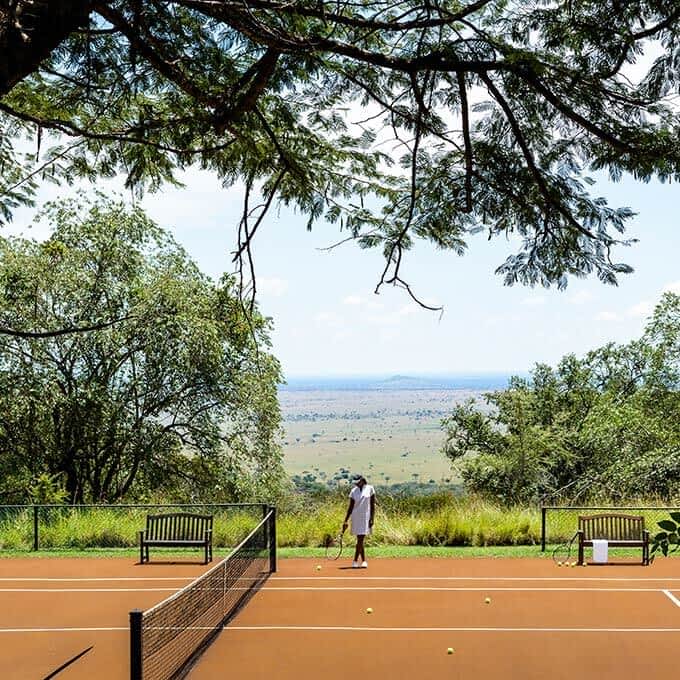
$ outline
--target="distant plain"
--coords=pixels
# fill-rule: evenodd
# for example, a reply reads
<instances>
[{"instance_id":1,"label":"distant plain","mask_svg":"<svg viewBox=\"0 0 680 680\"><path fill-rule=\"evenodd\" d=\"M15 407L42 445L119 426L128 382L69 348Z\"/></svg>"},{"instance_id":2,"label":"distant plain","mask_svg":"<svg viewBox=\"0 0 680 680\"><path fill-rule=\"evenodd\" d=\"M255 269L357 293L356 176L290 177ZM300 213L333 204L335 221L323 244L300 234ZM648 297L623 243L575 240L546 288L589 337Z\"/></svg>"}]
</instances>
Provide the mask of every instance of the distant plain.
<instances>
[{"instance_id":1,"label":"distant plain","mask_svg":"<svg viewBox=\"0 0 680 680\"><path fill-rule=\"evenodd\" d=\"M471 398L484 402L481 396L488 390L454 389L307 389L303 390L282 390L279 395L284 427L284 464L289 475L325 484L342 479L357 471L361 472L375 485L388 485L413 482L433 485L458 481L442 451L444 435L441 425L442 419L449 415L454 405Z\"/></svg>"}]
</instances>

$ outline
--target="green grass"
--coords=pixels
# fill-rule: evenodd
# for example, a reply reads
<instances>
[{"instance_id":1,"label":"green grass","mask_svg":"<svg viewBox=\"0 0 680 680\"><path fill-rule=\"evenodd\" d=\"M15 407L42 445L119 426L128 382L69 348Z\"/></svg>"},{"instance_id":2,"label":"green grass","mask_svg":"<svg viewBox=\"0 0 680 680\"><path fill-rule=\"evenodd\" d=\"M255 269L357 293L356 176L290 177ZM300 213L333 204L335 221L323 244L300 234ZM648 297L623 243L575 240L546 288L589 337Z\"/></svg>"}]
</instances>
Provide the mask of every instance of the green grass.
<instances>
[{"instance_id":1,"label":"green grass","mask_svg":"<svg viewBox=\"0 0 680 680\"><path fill-rule=\"evenodd\" d=\"M500 559L509 558L527 558L552 559L552 546L547 546L546 552L540 552L540 546L509 546L465 547L379 545L370 542L367 546L367 558L400 558L407 559L430 558L454 559L475 558ZM118 549L104 548L91 548L86 550L73 549L28 551L24 550L0 550L0 558L20 558L43 559L66 558L94 558L107 559L116 558L138 560L139 550L127 548ZM317 558L322 565L326 562L324 549L316 547L282 547L277 550L278 559ZM158 551L152 554L153 560L170 562L177 561L194 561L199 564L202 560L202 551ZM630 557L639 558L640 550L619 550L611 556L612 560ZM350 542L345 548L339 561L351 560L354 544ZM215 560L220 559L229 554L229 549L215 550ZM666 559L680 559L680 555L674 555Z\"/></svg>"},{"instance_id":2,"label":"green grass","mask_svg":"<svg viewBox=\"0 0 680 680\"><path fill-rule=\"evenodd\" d=\"M550 553L540 553L540 546L508 546L474 547L411 546L391 545L375 545L368 543L366 549L368 558L409 558L413 559L422 558L520 558L550 558ZM325 552L323 548L279 548L278 555L281 559L291 558L314 558L325 559ZM351 543L344 548L340 561L351 559L355 546Z\"/></svg>"},{"instance_id":3,"label":"green grass","mask_svg":"<svg viewBox=\"0 0 680 680\"><path fill-rule=\"evenodd\" d=\"M541 513L538 507L505 507L473 497L462 497L451 491L417 495L378 489L377 513L371 544L390 553L404 549L424 548L436 555L438 550L463 549L467 555L476 554L470 549L485 548L503 549L499 554L506 554L536 555L541 541ZM145 525L145 509L130 510L113 506L105 509L87 510L64 507L44 513L41 517L39 536L41 550L73 551L68 554L103 549L126 549L133 555L138 544L137 532ZM334 493L292 495L279 505L277 533L278 544L285 556L289 550L310 556L322 555L325 539L338 533L347 509L346 491ZM4 554L20 554L29 552L32 546L32 513L24 512L0 518L0 550ZM239 543L261 517L259 510L252 514L242 512L215 514L214 545L216 550L224 550ZM548 518L548 539L555 543L569 541L576 528L578 511L550 512ZM648 512L647 525L653 533L658 520L667 512Z\"/></svg>"},{"instance_id":4,"label":"green grass","mask_svg":"<svg viewBox=\"0 0 680 680\"><path fill-rule=\"evenodd\" d=\"M380 497L372 541L377 544L387 546L468 547L538 545L540 541L540 513L539 509L515 508L504 508L481 500L460 498L452 493L441 493L418 497ZM324 545L324 537L337 534L345 514L346 504L344 500L330 498L322 502L280 514L278 534L280 547L318 547Z\"/></svg>"}]
</instances>

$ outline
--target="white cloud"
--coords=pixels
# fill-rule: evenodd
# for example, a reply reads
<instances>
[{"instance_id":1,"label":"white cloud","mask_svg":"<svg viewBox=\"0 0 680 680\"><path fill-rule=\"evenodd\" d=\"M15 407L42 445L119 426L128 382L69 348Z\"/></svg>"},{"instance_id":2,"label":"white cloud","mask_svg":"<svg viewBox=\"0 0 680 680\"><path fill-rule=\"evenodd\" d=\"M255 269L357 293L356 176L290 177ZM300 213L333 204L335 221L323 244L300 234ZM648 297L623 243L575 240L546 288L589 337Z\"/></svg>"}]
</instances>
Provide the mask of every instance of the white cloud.
<instances>
[{"instance_id":1,"label":"white cloud","mask_svg":"<svg viewBox=\"0 0 680 680\"><path fill-rule=\"evenodd\" d=\"M586 290L582 290L575 293L567 297L567 300L570 304L579 305L592 301L594 297L592 293Z\"/></svg>"},{"instance_id":2,"label":"white cloud","mask_svg":"<svg viewBox=\"0 0 680 680\"><path fill-rule=\"evenodd\" d=\"M595 318L597 321L614 322L624 321L626 319L639 319L649 317L653 313L654 307L654 303L648 300L644 300L626 308L623 312L603 311L597 314Z\"/></svg>"},{"instance_id":3,"label":"white cloud","mask_svg":"<svg viewBox=\"0 0 680 680\"><path fill-rule=\"evenodd\" d=\"M270 295L274 297L281 297L288 291L288 281L275 277L258 277L257 282L257 287L259 292L266 295Z\"/></svg>"},{"instance_id":4,"label":"white cloud","mask_svg":"<svg viewBox=\"0 0 680 680\"><path fill-rule=\"evenodd\" d=\"M596 315L595 320L599 321L612 322L621 320L621 316L614 312L607 311L603 311Z\"/></svg>"},{"instance_id":5,"label":"white cloud","mask_svg":"<svg viewBox=\"0 0 680 680\"><path fill-rule=\"evenodd\" d=\"M654 304L649 301L643 301L630 307L626 311L626 316L633 318L637 318L650 316L652 313L654 308Z\"/></svg>"},{"instance_id":6,"label":"white cloud","mask_svg":"<svg viewBox=\"0 0 680 680\"><path fill-rule=\"evenodd\" d=\"M545 296L530 296L522 300L520 304L527 306L540 306L545 304L546 300Z\"/></svg>"},{"instance_id":7,"label":"white cloud","mask_svg":"<svg viewBox=\"0 0 680 680\"><path fill-rule=\"evenodd\" d=\"M336 328L342 325L342 320L340 316L333 312L329 312L325 311L317 313L314 317L314 320L317 324L333 328Z\"/></svg>"},{"instance_id":8,"label":"white cloud","mask_svg":"<svg viewBox=\"0 0 680 680\"><path fill-rule=\"evenodd\" d=\"M357 306L362 304L364 301L362 297L355 295L349 295L343 299L342 303L345 305Z\"/></svg>"},{"instance_id":9,"label":"white cloud","mask_svg":"<svg viewBox=\"0 0 680 680\"><path fill-rule=\"evenodd\" d=\"M402 306L396 313L397 316L400 317L410 316L418 312L418 307L414 304L408 304Z\"/></svg>"}]
</instances>

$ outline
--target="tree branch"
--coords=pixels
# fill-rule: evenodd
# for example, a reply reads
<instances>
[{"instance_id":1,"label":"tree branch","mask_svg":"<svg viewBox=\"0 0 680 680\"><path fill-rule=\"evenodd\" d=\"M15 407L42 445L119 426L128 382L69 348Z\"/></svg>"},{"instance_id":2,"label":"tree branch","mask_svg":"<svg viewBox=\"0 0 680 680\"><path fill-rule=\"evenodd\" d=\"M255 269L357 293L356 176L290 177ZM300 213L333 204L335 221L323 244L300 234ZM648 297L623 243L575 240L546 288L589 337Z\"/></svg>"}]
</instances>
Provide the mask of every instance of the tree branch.
<instances>
[{"instance_id":1,"label":"tree branch","mask_svg":"<svg viewBox=\"0 0 680 680\"><path fill-rule=\"evenodd\" d=\"M70 326L51 331L21 331L4 327L0 327L0 335L30 339L51 338L71 334L103 330L130 319L133 315L127 315L110 321L80 326Z\"/></svg>"}]
</instances>

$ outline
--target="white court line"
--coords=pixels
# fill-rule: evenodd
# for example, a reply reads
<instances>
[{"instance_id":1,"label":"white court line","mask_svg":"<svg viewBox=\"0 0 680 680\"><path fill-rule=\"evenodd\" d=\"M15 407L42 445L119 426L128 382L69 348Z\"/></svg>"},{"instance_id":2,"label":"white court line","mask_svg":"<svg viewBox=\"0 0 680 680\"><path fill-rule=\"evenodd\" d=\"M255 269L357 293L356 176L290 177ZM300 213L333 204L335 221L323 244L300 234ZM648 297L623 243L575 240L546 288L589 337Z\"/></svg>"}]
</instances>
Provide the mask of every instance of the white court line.
<instances>
[{"instance_id":1,"label":"white court line","mask_svg":"<svg viewBox=\"0 0 680 680\"><path fill-rule=\"evenodd\" d=\"M664 590L662 591L676 606L680 607L680 600L673 595L669 590Z\"/></svg>"},{"instance_id":2,"label":"white court line","mask_svg":"<svg viewBox=\"0 0 680 680\"><path fill-rule=\"evenodd\" d=\"M680 633L680 628L580 628L572 627L568 628L546 627L384 627L330 626L265 625L255 626L242 626L228 625L223 627L223 631L298 631L321 632L352 632L356 631L391 632L497 632L568 633ZM129 632L129 627L94 627L80 628L73 627L69 628L26 628L0 629L0 633L38 633L125 632ZM191 630L215 630L212 626L200 627L190 627ZM188 630L186 627L177 630Z\"/></svg>"},{"instance_id":3,"label":"white court line","mask_svg":"<svg viewBox=\"0 0 680 680\"><path fill-rule=\"evenodd\" d=\"M98 577L58 578L36 577L0 577L0 582L106 582L129 581L189 581L194 580L196 576L188 577Z\"/></svg>"},{"instance_id":4,"label":"white court line","mask_svg":"<svg viewBox=\"0 0 680 680\"><path fill-rule=\"evenodd\" d=\"M437 581L441 580L450 581L579 581L650 582L662 581L667 582L680 581L680 578L672 577L499 577L493 576L489 577L459 576L432 577L426 576L382 576L378 577L372 576L321 576L317 575L303 576L282 576L274 575L267 580L271 581L290 580L294 581L301 580L339 580L346 581L350 578L354 580L388 580L407 581L411 580L426 581Z\"/></svg>"},{"instance_id":5,"label":"white court line","mask_svg":"<svg viewBox=\"0 0 680 680\"><path fill-rule=\"evenodd\" d=\"M90 592L94 593L115 592L176 592L177 588L0 588L0 593L69 593Z\"/></svg>"},{"instance_id":6,"label":"white court line","mask_svg":"<svg viewBox=\"0 0 680 680\"><path fill-rule=\"evenodd\" d=\"M664 592L680 606L680 601L675 600L669 591L657 588L635 588L631 587L615 588L609 588L593 587L589 588L569 587L508 587L488 586L484 587L446 586L438 587L416 586L401 587L397 586L342 586L338 587L330 586L272 586L260 589L267 592L280 591L344 592L355 591L412 591L477 592L576 592L584 593L597 592ZM0 593L78 593L82 592L101 593L136 592L176 592L176 588L0 588ZM246 588L237 589L232 588L231 591L238 590L250 590Z\"/></svg>"},{"instance_id":7,"label":"white court line","mask_svg":"<svg viewBox=\"0 0 680 680\"><path fill-rule=\"evenodd\" d=\"M658 588L615 588L541 587L498 587L494 586L482 587L390 587L375 586L357 587L352 586L342 587L281 587L276 586L261 589L266 592L279 591L406 591L443 591L466 592L499 592L504 591L515 592L580 592L584 593L595 592L669 592Z\"/></svg>"},{"instance_id":8,"label":"white court line","mask_svg":"<svg viewBox=\"0 0 680 680\"><path fill-rule=\"evenodd\" d=\"M224 628L225 632L234 631L296 631L325 632L344 631L351 632L355 631L394 632L507 632L570 633L680 633L680 628L565 628L547 627L543 628L535 627L366 627L332 626L239 626L230 625Z\"/></svg>"},{"instance_id":9,"label":"white court line","mask_svg":"<svg viewBox=\"0 0 680 680\"><path fill-rule=\"evenodd\" d=\"M84 632L115 632L124 631L129 632L129 627L89 627L87 628L12 628L4 629L0 628L0 634L5 633L44 633L67 632L75 632L79 633Z\"/></svg>"},{"instance_id":10,"label":"white court line","mask_svg":"<svg viewBox=\"0 0 680 680\"><path fill-rule=\"evenodd\" d=\"M305 576L284 576L274 575L269 577L269 581L327 580L338 580L345 581L350 578L354 580L387 580L408 581L413 580L426 581L577 581L652 582L660 581L667 582L673 582L680 581L680 578L670 577L558 577L477 577L452 576L446 577L416 576L385 576L381 577L363 576L342 576L336 577L315 575ZM67 578L33 577L0 577L0 582L107 582L130 581L194 581L198 576L188 576L186 577L71 577Z\"/></svg>"}]
</instances>

